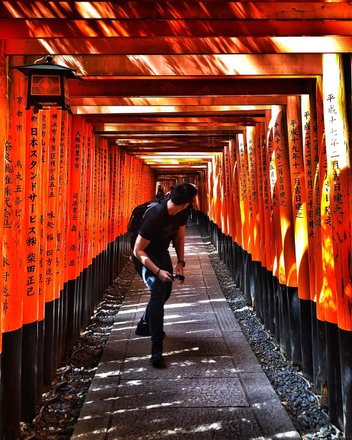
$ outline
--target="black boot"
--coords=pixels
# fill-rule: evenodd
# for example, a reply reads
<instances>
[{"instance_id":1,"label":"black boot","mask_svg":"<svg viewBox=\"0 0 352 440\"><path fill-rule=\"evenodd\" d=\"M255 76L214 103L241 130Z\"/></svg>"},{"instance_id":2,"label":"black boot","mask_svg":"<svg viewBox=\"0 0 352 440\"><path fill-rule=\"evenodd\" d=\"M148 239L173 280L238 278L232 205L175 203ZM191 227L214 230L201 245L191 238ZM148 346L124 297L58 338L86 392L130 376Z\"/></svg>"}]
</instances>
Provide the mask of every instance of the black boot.
<instances>
[{"instance_id":1,"label":"black boot","mask_svg":"<svg viewBox=\"0 0 352 440\"><path fill-rule=\"evenodd\" d=\"M165 360L162 353L161 352L157 352L159 353L152 354L150 361L151 365L155 368L163 369L167 367L166 366Z\"/></svg>"},{"instance_id":2,"label":"black boot","mask_svg":"<svg viewBox=\"0 0 352 440\"><path fill-rule=\"evenodd\" d=\"M149 325L149 324L144 321L141 320L137 325L135 332L136 335L139 336L151 336ZM165 339L166 334L163 330L163 336Z\"/></svg>"},{"instance_id":3,"label":"black boot","mask_svg":"<svg viewBox=\"0 0 352 440\"><path fill-rule=\"evenodd\" d=\"M149 324L144 321L140 320L136 327L135 334L139 336L149 336L151 335L150 331Z\"/></svg>"},{"instance_id":4,"label":"black boot","mask_svg":"<svg viewBox=\"0 0 352 440\"><path fill-rule=\"evenodd\" d=\"M153 345L155 344L152 345L152 352L150 361L151 365L155 368L166 368L165 360L163 356L163 349L162 344Z\"/></svg>"}]
</instances>

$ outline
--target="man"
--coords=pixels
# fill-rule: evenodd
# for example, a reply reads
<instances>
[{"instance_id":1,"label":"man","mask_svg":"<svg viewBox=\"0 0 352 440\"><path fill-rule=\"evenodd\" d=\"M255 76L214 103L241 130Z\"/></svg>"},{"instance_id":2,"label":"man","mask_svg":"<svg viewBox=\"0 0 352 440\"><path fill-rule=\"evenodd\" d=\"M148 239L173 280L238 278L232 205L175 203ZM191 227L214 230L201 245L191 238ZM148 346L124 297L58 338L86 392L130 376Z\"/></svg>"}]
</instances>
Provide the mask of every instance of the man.
<instances>
[{"instance_id":1,"label":"man","mask_svg":"<svg viewBox=\"0 0 352 440\"><path fill-rule=\"evenodd\" d=\"M155 199L157 200L161 199L165 196L164 191L161 186L162 185L158 185L157 190L157 194L156 192Z\"/></svg>"},{"instance_id":2,"label":"man","mask_svg":"<svg viewBox=\"0 0 352 440\"><path fill-rule=\"evenodd\" d=\"M169 191L165 193L165 196L166 200L170 199L171 197L172 192L174 188L174 186L170 186Z\"/></svg>"},{"instance_id":3,"label":"man","mask_svg":"<svg viewBox=\"0 0 352 440\"><path fill-rule=\"evenodd\" d=\"M149 209L145 214L133 250L133 260L137 271L150 290L150 299L143 315L137 326L136 335L151 336L152 347L151 354L151 364L157 368L165 367L163 355L163 341L165 334L163 330L164 305L170 296L172 288L173 274L172 261L168 250L171 240L174 246L177 256L177 263L175 269L175 273L182 276L185 265L184 256L184 247L185 227L189 211L187 209L197 194L197 190L193 184L183 183L175 187L169 200L165 200Z\"/></svg>"}]
</instances>

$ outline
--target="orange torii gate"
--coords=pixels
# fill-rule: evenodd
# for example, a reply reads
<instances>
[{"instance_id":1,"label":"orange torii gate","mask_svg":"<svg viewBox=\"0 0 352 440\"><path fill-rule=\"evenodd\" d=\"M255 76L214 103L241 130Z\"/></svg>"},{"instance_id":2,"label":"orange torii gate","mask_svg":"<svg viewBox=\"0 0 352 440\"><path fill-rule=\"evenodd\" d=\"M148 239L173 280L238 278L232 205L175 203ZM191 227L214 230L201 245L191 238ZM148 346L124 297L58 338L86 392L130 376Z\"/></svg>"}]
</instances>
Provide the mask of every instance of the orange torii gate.
<instances>
[{"instance_id":1,"label":"orange torii gate","mask_svg":"<svg viewBox=\"0 0 352 440\"><path fill-rule=\"evenodd\" d=\"M0 319L1 323L3 401L0 412L6 435L16 437L19 421L31 419L35 401L39 401L44 382L47 387L60 355L71 345L101 293L104 284L119 271L122 250L128 247L124 229L132 205L153 197L158 166L151 169L138 158L142 151L193 152L201 149L215 154L191 179L201 190L197 200L198 215L210 219L213 236L247 296L248 303L254 305L267 328L277 337L283 350L313 381L317 391L328 389L331 419L351 436L351 320L351 114L351 6L345 2L244 2L180 2L59 2L26 2L0 3L0 136L4 149L0 160L3 254ZM84 80L71 85L73 116L57 109L40 110L37 115L25 109L25 80L8 67L34 61L50 52L76 68ZM27 383L23 380L20 366L33 378Z\"/></svg>"}]
</instances>

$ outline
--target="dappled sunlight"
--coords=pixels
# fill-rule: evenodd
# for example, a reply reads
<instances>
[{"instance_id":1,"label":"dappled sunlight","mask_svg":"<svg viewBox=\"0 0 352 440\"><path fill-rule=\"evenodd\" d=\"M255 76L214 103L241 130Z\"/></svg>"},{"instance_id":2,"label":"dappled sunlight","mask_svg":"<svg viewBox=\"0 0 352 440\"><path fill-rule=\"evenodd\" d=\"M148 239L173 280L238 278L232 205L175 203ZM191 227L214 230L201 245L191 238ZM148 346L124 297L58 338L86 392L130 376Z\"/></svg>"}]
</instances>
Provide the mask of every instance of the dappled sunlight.
<instances>
[{"instance_id":1,"label":"dappled sunlight","mask_svg":"<svg viewBox=\"0 0 352 440\"><path fill-rule=\"evenodd\" d=\"M117 321L113 324L116 325L121 326L130 324L130 321L124 321L118 320L120 321ZM123 311L119 312L119 315L123 313L121 312Z\"/></svg>"},{"instance_id":2,"label":"dappled sunlight","mask_svg":"<svg viewBox=\"0 0 352 440\"><path fill-rule=\"evenodd\" d=\"M329 53L339 53L343 48L347 39L342 36L333 36L335 35L328 36L326 35L321 37L311 36L306 36L304 39L305 43L302 42L302 38L298 36L296 37L292 36L286 37L271 37L272 42L278 50L278 52L285 52L306 53L308 47L310 53L322 53L322 47L324 47L324 52Z\"/></svg>"},{"instance_id":3,"label":"dappled sunlight","mask_svg":"<svg viewBox=\"0 0 352 440\"><path fill-rule=\"evenodd\" d=\"M99 436L99 437L104 434L105 435L107 431L107 429L105 426L104 428L98 429L94 429L91 431L90 432L92 438L96 437L94 436ZM76 439L86 439L87 434L85 433L81 433L83 434L75 434L72 438L73 440ZM81 419L84 420L84 419L85 418ZM90 419L89 417L88 419Z\"/></svg>"},{"instance_id":4,"label":"dappled sunlight","mask_svg":"<svg viewBox=\"0 0 352 440\"><path fill-rule=\"evenodd\" d=\"M167 304L165 305L165 309L168 310L178 308L188 308L197 307L197 303L195 302L193 303L179 303Z\"/></svg>"},{"instance_id":5,"label":"dappled sunlight","mask_svg":"<svg viewBox=\"0 0 352 440\"><path fill-rule=\"evenodd\" d=\"M175 319L182 318L182 315L174 314L175 315L170 314L165 316L164 317L164 321L169 320Z\"/></svg>"},{"instance_id":6,"label":"dappled sunlight","mask_svg":"<svg viewBox=\"0 0 352 440\"><path fill-rule=\"evenodd\" d=\"M195 334L199 334L204 335L208 333L210 335L212 335L214 331L214 329L212 328L202 328L198 330L191 330L185 331L185 334L191 335Z\"/></svg>"},{"instance_id":7,"label":"dappled sunlight","mask_svg":"<svg viewBox=\"0 0 352 440\"><path fill-rule=\"evenodd\" d=\"M133 307L133 308L125 310L126 309L122 309L119 311L119 315L129 314L139 312L140 310L140 306L138 305L131 306ZM119 324L121 323L120 321Z\"/></svg>"},{"instance_id":8,"label":"dappled sunlight","mask_svg":"<svg viewBox=\"0 0 352 440\"><path fill-rule=\"evenodd\" d=\"M105 14L109 14L109 4L105 4L104 3L103 8L99 7L99 3L94 5L89 2L76 2L75 8L76 7L78 12L85 18L102 18L106 16Z\"/></svg>"},{"instance_id":9,"label":"dappled sunlight","mask_svg":"<svg viewBox=\"0 0 352 440\"><path fill-rule=\"evenodd\" d=\"M129 412L139 411L145 409L147 410L159 408L171 407L182 404L182 401L178 401L177 400L169 402L164 402L156 404L141 406L133 408L119 409L115 411L114 411L110 414L119 414ZM111 431L114 431L114 428L112 428Z\"/></svg>"},{"instance_id":10,"label":"dappled sunlight","mask_svg":"<svg viewBox=\"0 0 352 440\"><path fill-rule=\"evenodd\" d=\"M211 303L225 303L227 302L226 298L216 298L218 299L213 299L201 300L198 302L202 304L203 302L204 304Z\"/></svg>"},{"instance_id":11,"label":"dappled sunlight","mask_svg":"<svg viewBox=\"0 0 352 440\"><path fill-rule=\"evenodd\" d=\"M127 322L125 324L125 326L120 327L120 323L118 322L117 321L115 325L114 323L114 333L119 332L123 332L127 330L131 330L132 328L132 326L130 325L126 325L126 324L130 324L131 323Z\"/></svg>"},{"instance_id":12,"label":"dappled sunlight","mask_svg":"<svg viewBox=\"0 0 352 440\"><path fill-rule=\"evenodd\" d=\"M176 307L178 304L182 304L185 300L188 300L190 306L193 307L196 305L200 297L200 295L199 291L194 291L194 293L190 293L183 288L179 288L173 293L174 297L173 299ZM184 308L184 305L180 306Z\"/></svg>"},{"instance_id":13,"label":"dappled sunlight","mask_svg":"<svg viewBox=\"0 0 352 440\"><path fill-rule=\"evenodd\" d=\"M165 323L165 327L178 325L183 324L187 324L191 323L194 324L202 322L204 322L204 320L198 319L182 319L184 320L177 321L170 323Z\"/></svg>"},{"instance_id":14,"label":"dappled sunlight","mask_svg":"<svg viewBox=\"0 0 352 440\"><path fill-rule=\"evenodd\" d=\"M131 61L131 66L128 66L129 69L136 69L146 74L159 75L181 75L179 76L189 75L257 75L261 73L268 73L268 68L267 63L261 63L256 59L251 56L239 54L221 54L219 55L214 54L210 55L190 55L180 60L172 55L131 55L126 58ZM273 74L276 73L273 68Z\"/></svg>"}]
</instances>

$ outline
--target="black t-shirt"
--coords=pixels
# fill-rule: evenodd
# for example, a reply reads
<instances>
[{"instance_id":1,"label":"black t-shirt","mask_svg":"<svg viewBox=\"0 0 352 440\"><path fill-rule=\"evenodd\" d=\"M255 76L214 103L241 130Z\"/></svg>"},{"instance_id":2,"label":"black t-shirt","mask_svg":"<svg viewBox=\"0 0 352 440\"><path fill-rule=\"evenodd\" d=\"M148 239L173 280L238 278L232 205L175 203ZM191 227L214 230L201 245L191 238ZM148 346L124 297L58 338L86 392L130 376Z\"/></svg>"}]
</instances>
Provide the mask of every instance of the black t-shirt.
<instances>
[{"instance_id":1,"label":"black t-shirt","mask_svg":"<svg viewBox=\"0 0 352 440\"><path fill-rule=\"evenodd\" d=\"M180 226L186 225L187 219L189 213L187 209L184 210L174 215L170 216L167 209L167 201L163 201L149 209L145 214L140 227L139 234L144 238L151 241L145 250L146 252L161 251L167 250L171 241L174 237Z\"/></svg>"}]
</instances>

